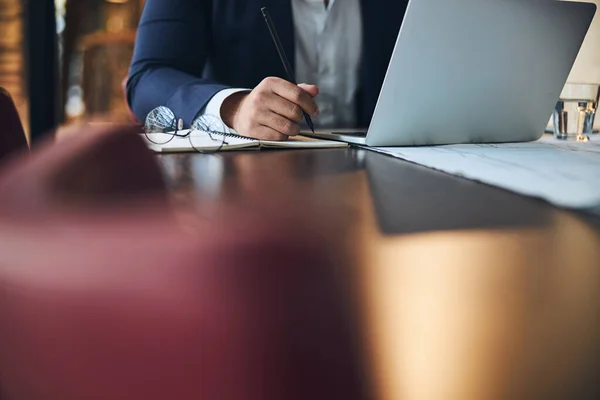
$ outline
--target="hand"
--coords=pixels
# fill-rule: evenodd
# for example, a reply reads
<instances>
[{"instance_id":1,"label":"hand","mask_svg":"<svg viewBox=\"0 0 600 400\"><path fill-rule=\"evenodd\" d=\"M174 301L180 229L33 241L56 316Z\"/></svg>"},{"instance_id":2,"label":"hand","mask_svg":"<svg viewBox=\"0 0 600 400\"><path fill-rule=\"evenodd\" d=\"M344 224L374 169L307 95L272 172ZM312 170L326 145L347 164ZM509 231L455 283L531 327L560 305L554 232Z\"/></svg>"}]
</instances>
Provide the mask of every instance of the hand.
<instances>
[{"instance_id":1,"label":"hand","mask_svg":"<svg viewBox=\"0 0 600 400\"><path fill-rule=\"evenodd\" d=\"M227 98L223 103L221 109L221 116L226 125L236 130L240 135L265 140L285 140L300 133L300 123L303 119L303 110L313 117L317 117L319 113L318 108L314 100L319 91L316 86L303 84L295 85L285 80L273 77L269 77L264 80L253 90L249 93L237 93Z\"/></svg>"}]
</instances>

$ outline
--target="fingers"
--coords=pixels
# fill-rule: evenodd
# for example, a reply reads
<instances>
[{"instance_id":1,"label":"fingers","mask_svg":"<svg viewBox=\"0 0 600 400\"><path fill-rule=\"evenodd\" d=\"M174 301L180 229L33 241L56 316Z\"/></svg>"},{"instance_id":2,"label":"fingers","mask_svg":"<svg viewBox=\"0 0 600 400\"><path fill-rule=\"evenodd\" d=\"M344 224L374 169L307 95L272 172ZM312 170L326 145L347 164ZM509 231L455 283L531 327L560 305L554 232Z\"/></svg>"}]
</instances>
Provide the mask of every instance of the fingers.
<instances>
[{"instance_id":1,"label":"fingers","mask_svg":"<svg viewBox=\"0 0 600 400\"><path fill-rule=\"evenodd\" d=\"M275 94L299 106L310 115L314 117L318 117L318 107L311 94L300 87L282 79L276 78L267 78L265 82Z\"/></svg>"},{"instance_id":2,"label":"fingers","mask_svg":"<svg viewBox=\"0 0 600 400\"><path fill-rule=\"evenodd\" d=\"M288 136L284 135L277 131L267 126L260 125L255 130L256 137L262 140L279 141L286 141L288 138Z\"/></svg>"},{"instance_id":3,"label":"fingers","mask_svg":"<svg viewBox=\"0 0 600 400\"><path fill-rule=\"evenodd\" d=\"M316 85L306 84L299 84L298 86L307 92L313 97L316 97L319 93L319 89Z\"/></svg>"},{"instance_id":4,"label":"fingers","mask_svg":"<svg viewBox=\"0 0 600 400\"><path fill-rule=\"evenodd\" d=\"M303 120L303 112L302 108L298 105L291 102L277 95L271 96L265 96L264 101L264 106L273 112L282 116L293 122L298 123Z\"/></svg>"},{"instance_id":5,"label":"fingers","mask_svg":"<svg viewBox=\"0 0 600 400\"><path fill-rule=\"evenodd\" d=\"M260 125L268 127L286 136L295 136L300 134L300 126L295 122L291 120L273 112L266 112L258 115L257 121Z\"/></svg>"},{"instance_id":6,"label":"fingers","mask_svg":"<svg viewBox=\"0 0 600 400\"><path fill-rule=\"evenodd\" d=\"M305 84L296 85L282 79L271 77L264 80L249 94L241 98L231 125L237 131L247 136L253 137L264 140L286 140L290 137L300 134L300 123L304 118L304 111L315 117L318 116L318 108L313 98L319 94L318 86Z\"/></svg>"}]
</instances>

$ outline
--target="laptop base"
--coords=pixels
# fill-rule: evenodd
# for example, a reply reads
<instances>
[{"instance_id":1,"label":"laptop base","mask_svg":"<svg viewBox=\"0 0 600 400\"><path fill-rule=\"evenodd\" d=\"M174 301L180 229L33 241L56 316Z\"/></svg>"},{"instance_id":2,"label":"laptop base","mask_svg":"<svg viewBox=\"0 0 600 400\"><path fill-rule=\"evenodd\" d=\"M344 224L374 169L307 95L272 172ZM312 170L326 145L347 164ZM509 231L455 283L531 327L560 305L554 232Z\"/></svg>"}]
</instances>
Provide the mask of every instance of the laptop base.
<instances>
[{"instance_id":1,"label":"laptop base","mask_svg":"<svg viewBox=\"0 0 600 400\"><path fill-rule=\"evenodd\" d=\"M345 130L317 130L314 134L310 131L302 131L301 135L309 137L313 137L319 139L332 140L354 144L362 145L366 145L367 131Z\"/></svg>"}]
</instances>

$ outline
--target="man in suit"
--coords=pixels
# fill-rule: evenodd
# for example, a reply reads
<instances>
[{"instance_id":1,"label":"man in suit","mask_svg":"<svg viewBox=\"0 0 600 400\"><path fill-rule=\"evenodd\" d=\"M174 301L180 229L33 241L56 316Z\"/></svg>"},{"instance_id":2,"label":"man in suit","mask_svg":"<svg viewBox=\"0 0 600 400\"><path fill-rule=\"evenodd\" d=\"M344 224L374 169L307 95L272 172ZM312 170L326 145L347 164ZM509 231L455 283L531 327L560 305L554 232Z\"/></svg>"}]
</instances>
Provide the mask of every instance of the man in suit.
<instances>
[{"instance_id":1,"label":"man in suit","mask_svg":"<svg viewBox=\"0 0 600 400\"><path fill-rule=\"evenodd\" d=\"M316 127L366 127L370 122L405 11L408 0L147 0L141 20L127 87L128 102L139 119L144 120L150 111L160 105L168 107L188 126L200 115L210 114L221 118L228 129L245 136L281 141L300 132L304 111L312 116ZM264 6L268 7L298 81L309 83L296 86L283 79L286 75L260 10Z\"/></svg>"}]
</instances>

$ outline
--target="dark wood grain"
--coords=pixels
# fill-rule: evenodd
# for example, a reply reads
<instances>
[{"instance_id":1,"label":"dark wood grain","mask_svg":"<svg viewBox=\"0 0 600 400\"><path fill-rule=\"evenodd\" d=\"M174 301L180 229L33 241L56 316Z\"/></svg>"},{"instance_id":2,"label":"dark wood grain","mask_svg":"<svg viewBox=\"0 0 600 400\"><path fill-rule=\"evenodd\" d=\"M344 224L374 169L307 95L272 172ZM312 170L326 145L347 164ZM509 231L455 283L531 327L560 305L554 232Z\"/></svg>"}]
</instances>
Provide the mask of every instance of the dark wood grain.
<instances>
[{"instance_id":1,"label":"dark wood grain","mask_svg":"<svg viewBox=\"0 0 600 400\"><path fill-rule=\"evenodd\" d=\"M314 237L331 244L331 253L347 266L339 275L354 282L352 300L356 328L373 397L381 399L411 399L592 398L600 392L596 377L600 368L600 229L596 219L552 207L545 203L373 153L355 149L310 151L250 152L211 155L168 155L160 157L175 209L184 224L200 219L217 219L223 213L277 213L285 219L285 209L315 224Z\"/></svg>"}]
</instances>

